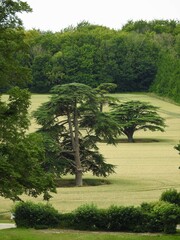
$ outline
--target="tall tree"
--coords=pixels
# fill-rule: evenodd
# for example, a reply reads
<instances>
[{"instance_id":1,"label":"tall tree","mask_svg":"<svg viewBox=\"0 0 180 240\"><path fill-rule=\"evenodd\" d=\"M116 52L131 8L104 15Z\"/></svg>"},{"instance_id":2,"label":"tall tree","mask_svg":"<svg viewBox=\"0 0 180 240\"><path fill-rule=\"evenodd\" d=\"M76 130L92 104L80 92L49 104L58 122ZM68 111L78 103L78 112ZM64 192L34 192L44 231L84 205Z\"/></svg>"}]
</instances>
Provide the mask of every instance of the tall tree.
<instances>
[{"instance_id":1,"label":"tall tree","mask_svg":"<svg viewBox=\"0 0 180 240\"><path fill-rule=\"evenodd\" d=\"M70 173L75 174L75 178L76 186L83 186L82 176L84 172L91 171L98 176L106 176L109 174L114 172L114 166L110 164L105 163L104 159L101 154L100 155L96 144L100 139L101 137L105 138L108 142L113 143L118 131L116 122L112 120L108 115L99 111L99 102L97 101L96 94L92 88L86 85L77 83L71 83L73 84L59 85L53 88L52 92L53 94L49 102L43 104L34 114L37 121L41 126L40 132L46 135L49 143L53 146L54 152L47 149L47 155L50 156L54 155L54 157L64 169L64 173Z\"/></svg>"},{"instance_id":2,"label":"tall tree","mask_svg":"<svg viewBox=\"0 0 180 240\"><path fill-rule=\"evenodd\" d=\"M30 71L27 67L22 60L22 57L27 49L27 46L24 41L24 32L22 28L22 22L17 14L25 11L28 12L32 10L27 3L19 0L15 1L11 0L0 0L0 11L0 76L1 74L0 83L0 93L7 87L12 86L19 84L27 83L30 78Z\"/></svg>"},{"instance_id":3,"label":"tall tree","mask_svg":"<svg viewBox=\"0 0 180 240\"><path fill-rule=\"evenodd\" d=\"M134 140L133 136L136 131L141 130L160 131L164 132L164 127L166 126L162 117L161 118L157 112L158 108L148 103L139 101L129 101L118 105L114 105L112 106L113 110L111 114L117 122L118 120L120 130L122 133L128 137L128 142L134 142Z\"/></svg>"}]
</instances>

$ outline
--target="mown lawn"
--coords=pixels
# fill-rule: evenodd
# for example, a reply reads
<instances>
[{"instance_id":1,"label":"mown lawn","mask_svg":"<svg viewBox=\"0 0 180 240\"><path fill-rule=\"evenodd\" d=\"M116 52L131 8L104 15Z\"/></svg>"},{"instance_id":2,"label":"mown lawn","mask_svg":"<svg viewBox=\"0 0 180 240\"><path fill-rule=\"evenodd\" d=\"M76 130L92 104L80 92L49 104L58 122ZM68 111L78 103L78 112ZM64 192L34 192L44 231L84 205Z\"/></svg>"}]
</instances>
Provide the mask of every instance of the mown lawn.
<instances>
[{"instance_id":1,"label":"mown lawn","mask_svg":"<svg viewBox=\"0 0 180 240\"><path fill-rule=\"evenodd\" d=\"M170 235L150 234L151 235L145 234L137 234L125 233L127 234L121 233L112 233L90 232L83 232L75 231L77 232L69 231L64 231L54 230L50 231L46 230L18 229L9 229L7 230L0 230L0 240L73 240L125 240L175 240L180 239L180 235L178 234L174 235Z\"/></svg>"}]
</instances>

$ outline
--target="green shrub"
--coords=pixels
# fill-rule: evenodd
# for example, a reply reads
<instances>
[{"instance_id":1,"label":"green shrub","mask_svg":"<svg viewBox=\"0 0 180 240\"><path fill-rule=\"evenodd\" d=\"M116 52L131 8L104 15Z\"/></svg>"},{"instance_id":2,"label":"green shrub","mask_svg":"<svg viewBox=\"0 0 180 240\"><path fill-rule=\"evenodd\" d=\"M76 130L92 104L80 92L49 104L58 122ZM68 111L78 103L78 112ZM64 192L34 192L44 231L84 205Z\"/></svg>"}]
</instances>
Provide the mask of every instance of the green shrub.
<instances>
[{"instance_id":1,"label":"green shrub","mask_svg":"<svg viewBox=\"0 0 180 240\"><path fill-rule=\"evenodd\" d=\"M75 228L75 229L84 230L98 230L100 225L101 217L101 212L95 205L91 204L92 205L83 205L76 209L73 213L74 215L73 224Z\"/></svg>"},{"instance_id":2,"label":"green shrub","mask_svg":"<svg viewBox=\"0 0 180 240\"><path fill-rule=\"evenodd\" d=\"M146 230L152 232L158 232L171 233L175 233L176 231L176 226L178 222L180 211L179 207L173 204L167 202L159 201L160 202L148 203L144 203L140 206L145 215L146 213L146 221L144 222Z\"/></svg>"},{"instance_id":3,"label":"green shrub","mask_svg":"<svg viewBox=\"0 0 180 240\"><path fill-rule=\"evenodd\" d=\"M178 204L176 205L180 206L180 193L178 193L176 189L170 189L168 190L167 190L161 194L160 200L163 201L164 201L174 204Z\"/></svg>"},{"instance_id":4,"label":"green shrub","mask_svg":"<svg viewBox=\"0 0 180 240\"><path fill-rule=\"evenodd\" d=\"M65 229L73 229L74 227L74 214L73 212L71 213L64 213L60 215L60 222L59 227Z\"/></svg>"},{"instance_id":5,"label":"green shrub","mask_svg":"<svg viewBox=\"0 0 180 240\"><path fill-rule=\"evenodd\" d=\"M163 232L166 233L175 233L176 231L176 226L178 222L179 211L179 207L175 206L174 204L163 202L158 202L154 207L153 209L156 219L163 223Z\"/></svg>"},{"instance_id":6,"label":"green shrub","mask_svg":"<svg viewBox=\"0 0 180 240\"><path fill-rule=\"evenodd\" d=\"M31 202L21 202L17 204L16 204L14 208L15 222L17 226L17 227L36 228L41 228L56 227L59 225L60 219L60 215L57 210L55 210L52 206L48 204L44 204L40 203L39 204L35 204Z\"/></svg>"},{"instance_id":7,"label":"green shrub","mask_svg":"<svg viewBox=\"0 0 180 240\"><path fill-rule=\"evenodd\" d=\"M139 232L143 231L143 224L145 215L142 212L140 208L130 207L122 207L112 206L108 209L107 213L108 217L108 230L113 231L130 231Z\"/></svg>"}]
</instances>

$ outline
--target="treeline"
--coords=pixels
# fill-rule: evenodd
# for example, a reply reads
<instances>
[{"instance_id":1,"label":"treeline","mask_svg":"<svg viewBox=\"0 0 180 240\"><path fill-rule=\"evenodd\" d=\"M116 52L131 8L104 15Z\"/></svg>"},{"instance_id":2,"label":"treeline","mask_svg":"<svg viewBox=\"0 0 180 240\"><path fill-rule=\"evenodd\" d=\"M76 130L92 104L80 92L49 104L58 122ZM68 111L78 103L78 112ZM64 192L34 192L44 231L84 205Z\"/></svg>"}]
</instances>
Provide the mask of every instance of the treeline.
<instances>
[{"instance_id":1,"label":"treeline","mask_svg":"<svg viewBox=\"0 0 180 240\"><path fill-rule=\"evenodd\" d=\"M27 85L32 92L41 93L47 93L55 85L76 82L86 84L92 87L97 87L100 83L111 82L117 84L117 92L147 91L152 91L160 95L169 97L180 103L180 97L178 93L180 92L180 58L180 22L172 20L156 20L148 22L140 20L135 22L130 21L120 30L115 30L105 27L91 24L84 21L80 23L75 27L71 26L59 32L54 33L50 32L43 32L39 30L24 31L24 42L27 47L26 52L15 52L16 60L18 59L24 67L24 71L30 68L31 82Z\"/></svg>"}]
</instances>

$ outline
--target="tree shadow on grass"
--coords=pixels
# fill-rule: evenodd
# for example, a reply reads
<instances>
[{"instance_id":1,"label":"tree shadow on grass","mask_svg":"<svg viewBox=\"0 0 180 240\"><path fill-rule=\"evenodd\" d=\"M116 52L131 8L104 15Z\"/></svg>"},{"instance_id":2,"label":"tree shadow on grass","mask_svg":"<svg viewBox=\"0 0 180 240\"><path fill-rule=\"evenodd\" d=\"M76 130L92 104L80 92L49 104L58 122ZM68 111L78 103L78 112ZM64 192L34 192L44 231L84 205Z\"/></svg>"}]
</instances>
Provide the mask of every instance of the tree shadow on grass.
<instances>
[{"instance_id":1,"label":"tree shadow on grass","mask_svg":"<svg viewBox=\"0 0 180 240\"><path fill-rule=\"evenodd\" d=\"M108 185L112 183L109 180L105 179L83 179L83 187L92 186ZM73 179L58 179L56 182L56 186L59 187L75 187L75 180Z\"/></svg>"},{"instance_id":2,"label":"tree shadow on grass","mask_svg":"<svg viewBox=\"0 0 180 240\"><path fill-rule=\"evenodd\" d=\"M134 143L150 143L161 142L161 140L157 139L143 138L135 138L133 142ZM128 140L129 139L118 139L117 138L116 143L129 143Z\"/></svg>"}]
</instances>

